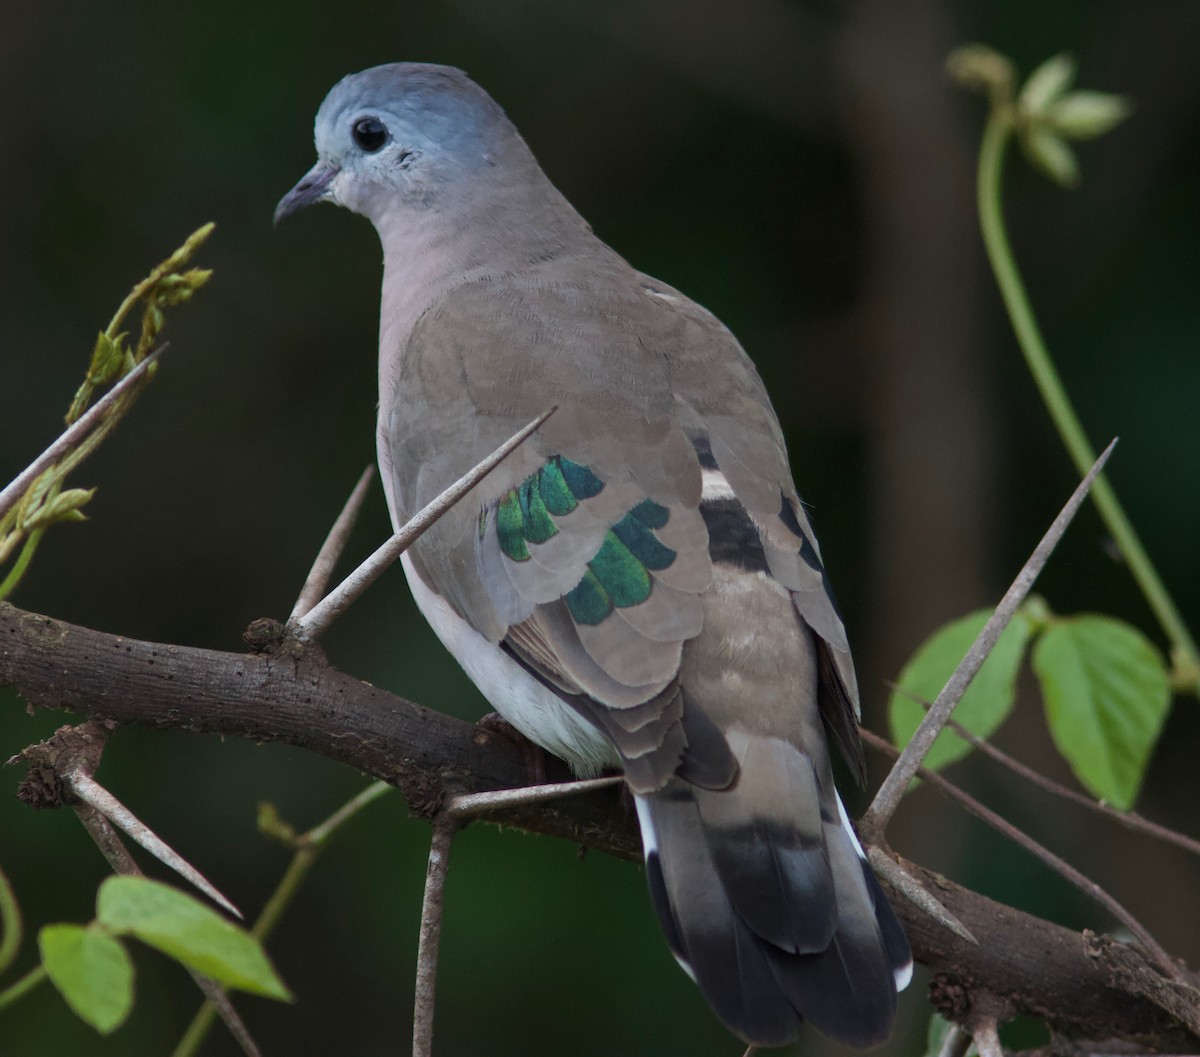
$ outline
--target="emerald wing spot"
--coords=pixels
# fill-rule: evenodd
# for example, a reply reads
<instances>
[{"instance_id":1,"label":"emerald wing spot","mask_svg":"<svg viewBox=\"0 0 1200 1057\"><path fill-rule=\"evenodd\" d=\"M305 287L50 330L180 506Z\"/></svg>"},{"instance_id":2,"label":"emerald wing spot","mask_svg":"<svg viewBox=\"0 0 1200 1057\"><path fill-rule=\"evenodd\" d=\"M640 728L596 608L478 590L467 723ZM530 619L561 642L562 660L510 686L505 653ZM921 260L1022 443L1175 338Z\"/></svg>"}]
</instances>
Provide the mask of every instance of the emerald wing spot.
<instances>
[{"instance_id":1,"label":"emerald wing spot","mask_svg":"<svg viewBox=\"0 0 1200 1057\"><path fill-rule=\"evenodd\" d=\"M661 529L667 524L669 517L669 509L653 500L647 498L632 509L626 517L632 517L651 529Z\"/></svg>"},{"instance_id":2,"label":"emerald wing spot","mask_svg":"<svg viewBox=\"0 0 1200 1057\"><path fill-rule=\"evenodd\" d=\"M520 508L524 523L524 537L528 542L537 544L544 543L558 532L543 500L539 486L539 474L534 474L521 485L518 490Z\"/></svg>"},{"instance_id":3,"label":"emerald wing spot","mask_svg":"<svg viewBox=\"0 0 1200 1057\"><path fill-rule=\"evenodd\" d=\"M592 570L588 569L577 585L566 594L567 606L573 618L578 624L594 626L600 623L612 612L613 602Z\"/></svg>"},{"instance_id":4,"label":"emerald wing spot","mask_svg":"<svg viewBox=\"0 0 1200 1057\"><path fill-rule=\"evenodd\" d=\"M566 593L565 600L573 619L580 625L598 625L617 608L636 606L649 598L653 585L651 572L668 568L676 559L677 552L660 541L654 532L667 524L671 513L667 507L647 497L628 511L607 530L576 586ZM531 559L530 545L545 543L561 531L555 520L570 515L581 502L599 494L606 484L588 467L557 454L502 498L495 509L496 530L502 553L517 563Z\"/></svg>"},{"instance_id":5,"label":"emerald wing spot","mask_svg":"<svg viewBox=\"0 0 1200 1057\"><path fill-rule=\"evenodd\" d=\"M539 472L539 484L541 496L548 512L554 516L564 516L574 510L578 504L575 496L569 487L560 466L560 457L555 456Z\"/></svg>"},{"instance_id":6,"label":"emerald wing spot","mask_svg":"<svg viewBox=\"0 0 1200 1057\"><path fill-rule=\"evenodd\" d=\"M579 500L591 498L599 494L604 489L604 484L588 467L584 466L562 456L555 456L559 469L572 495Z\"/></svg>"},{"instance_id":7,"label":"emerald wing spot","mask_svg":"<svg viewBox=\"0 0 1200 1057\"><path fill-rule=\"evenodd\" d=\"M525 561L530 557L523 533L523 520L521 508L516 490L512 490L497 504L496 521L498 539L501 550L506 556L515 561Z\"/></svg>"},{"instance_id":8,"label":"emerald wing spot","mask_svg":"<svg viewBox=\"0 0 1200 1057\"><path fill-rule=\"evenodd\" d=\"M675 560L677 552L660 542L643 520L636 516L636 508L615 524L612 530L621 543L626 547L633 557L647 569L657 571L669 567Z\"/></svg>"},{"instance_id":9,"label":"emerald wing spot","mask_svg":"<svg viewBox=\"0 0 1200 1057\"><path fill-rule=\"evenodd\" d=\"M645 565L635 557L612 529L605 534L598 553L588 563L589 569L597 578L616 607L626 607L638 604L648 599L651 588L651 579Z\"/></svg>"}]
</instances>

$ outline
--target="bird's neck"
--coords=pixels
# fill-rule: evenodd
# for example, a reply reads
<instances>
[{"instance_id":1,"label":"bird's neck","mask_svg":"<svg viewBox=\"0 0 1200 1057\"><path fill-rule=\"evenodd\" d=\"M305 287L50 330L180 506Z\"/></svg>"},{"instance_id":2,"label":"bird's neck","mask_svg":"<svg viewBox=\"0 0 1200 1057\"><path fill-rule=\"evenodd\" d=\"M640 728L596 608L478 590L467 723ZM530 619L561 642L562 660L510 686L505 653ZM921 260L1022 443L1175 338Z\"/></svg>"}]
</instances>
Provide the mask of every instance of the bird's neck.
<instances>
[{"instance_id":1,"label":"bird's neck","mask_svg":"<svg viewBox=\"0 0 1200 1057\"><path fill-rule=\"evenodd\" d=\"M457 286L495 276L510 275L555 259L588 252L610 252L592 233L590 227L548 182L536 199L516 202L488 194L452 202L442 209L394 210L375 222L384 250L384 274L382 283L380 349L402 349L419 317ZM385 374L398 360L392 355L381 362L380 393L385 401L394 380Z\"/></svg>"}]
</instances>

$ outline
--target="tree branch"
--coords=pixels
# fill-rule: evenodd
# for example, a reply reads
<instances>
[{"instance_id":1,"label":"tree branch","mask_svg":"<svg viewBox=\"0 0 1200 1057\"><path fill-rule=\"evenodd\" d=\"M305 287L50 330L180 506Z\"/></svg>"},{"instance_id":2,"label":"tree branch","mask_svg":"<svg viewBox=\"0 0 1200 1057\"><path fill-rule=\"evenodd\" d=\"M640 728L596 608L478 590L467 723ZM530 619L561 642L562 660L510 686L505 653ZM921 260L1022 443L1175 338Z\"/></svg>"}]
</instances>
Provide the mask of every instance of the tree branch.
<instances>
[{"instance_id":1,"label":"tree branch","mask_svg":"<svg viewBox=\"0 0 1200 1057\"><path fill-rule=\"evenodd\" d=\"M139 641L89 630L0 603L0 685L12 685L31 705L133 724L241 736L264 742L283 742L312 751L397 786L415 814L431 819L446 795L520 787L529 781L521 750L508 738L420 706L330 668L318 649L304 650L283 637L282 624L258 620L249 633L260 653L238 654ZM603 790L569 799L494 810L487 821L557 836L632 860L641 860L641 847L632 813L617 812L617 793ZM549 781L567 781L572 776L560 761L547 760ZM45 789L43 803L54 803L54 789Z\"/></svg>"},{"instance_id":2,"label":"tree branch","mask_svg":"<svg viewBox=\"0 0 1200 1057\"><path fill-rule=\"evenodd\" d=\"M520 786L527 781L521 750L506 738L409 702L331 669L316 650L301 650L274 622L259 622L255 639L261 652L243 655L142 642L93 631L0 604L0 685L12 685L32 706L71 711L126 723L230 734L297 745L395 784L416 814L430 819L449 795ZM932 1001L949 1019L964 1023L973 1012L992 1016L998 1000L1007 1014L1026 1013L1043 1018L1057 1034L1100 1040L1119 1037L1162 1052L1194 1052L1200 1044L1200 993L1166 977L1138 950L1088 932L1078 933L992 901L909 862L903 864L979 940L977 946L957 937L901 897L894 901L918 959L933 970ZM575 797L498 809L485 816L488 822L559 836L625 859L640 859L640 843L633 817L612 790L602 790ZM549 760L550 782L569 778L559 761Z\"/></svg>"}]
</instances>

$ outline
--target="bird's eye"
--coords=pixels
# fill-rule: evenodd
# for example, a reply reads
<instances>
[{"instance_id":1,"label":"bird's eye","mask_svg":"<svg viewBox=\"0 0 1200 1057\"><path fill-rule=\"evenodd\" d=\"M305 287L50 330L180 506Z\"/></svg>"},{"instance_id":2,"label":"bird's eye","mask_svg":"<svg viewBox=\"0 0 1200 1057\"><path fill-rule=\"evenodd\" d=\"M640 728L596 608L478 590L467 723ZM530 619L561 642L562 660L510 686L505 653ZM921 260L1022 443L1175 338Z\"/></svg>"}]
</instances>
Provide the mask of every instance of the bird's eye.
<instances>
[{"instance_id":1,"label":"bird's eye","mask_svg":"<svg viewBox=\"0 0 1200 1057\"><path fill-rule=\"evenodd\" d=\"M385 125L375 117L364 117L355 122L352 129L353 140L363 150L370 153L378 151L386 142L388 138L388 131Z\"/></svg>"}]
</instances>

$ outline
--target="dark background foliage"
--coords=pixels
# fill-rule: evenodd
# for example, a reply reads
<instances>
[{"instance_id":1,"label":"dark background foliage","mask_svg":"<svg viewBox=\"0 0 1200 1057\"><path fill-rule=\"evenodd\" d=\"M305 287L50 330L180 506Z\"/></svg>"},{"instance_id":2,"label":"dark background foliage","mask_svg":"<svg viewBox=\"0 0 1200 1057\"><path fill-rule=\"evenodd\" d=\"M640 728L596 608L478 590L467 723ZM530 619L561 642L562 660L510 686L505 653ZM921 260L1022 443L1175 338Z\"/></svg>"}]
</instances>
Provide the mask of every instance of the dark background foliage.
<instances>
[{"instance_id":1,"label":"dark background foliage","mask_svg":"<svg viewBox=\"0 0 1200 1057\"><path fill-rule=\"evenodd\" d=\"M0 16L0 260L0 479L8 480L55 434L96 335L130 285L204 220L219 224L203 262L217 269L211 287L169 317L170 358L133 416L74 483L100 485L88 525L52 531L15 602L30 609L131 636L235 650L251 618L286 614L324 532L372 451L379 246L364 220L322 208L272 231L272 205L312 163L311 119L326 90L344 73L401 57L460 64L499 99L562 190L622 254L713 308L744 341L774 396L857 650L869 724L883 730L884 682L937 623L994 601L1074 482L1001 314L974 227L971 178L983 107L946 83L941 62L952 45L979 38L1012 55L1024 70L1065 48L1079 55L1082 85L1130 94L1137 114L1103 142L1083 146L1084 186L1062 193L1012 159L1007 202L1014 242L1063 374L1095 441L1123 437L1110 474L1193 627L1200 623L1197 358L1199 7L1186 0L1084 2L684 0L440 0L176 4L6 4ZM567 846L475 826L456 845L439 1000L440 1054L735 1054L660 940L638 870ZM242 1000L247 1019L271 1054L370 1054L405 1050L426 830L394 798L354 824L321 864L270 946L299 1006ZM113 739L99 777L250 912L270 893L287 856L254 832L254 803L269 798L297 826L314 824L364 783L359 777L289 748L131 730ZM955 775L1126 900L1173 952L1200 962L1196 863L1053 804L974 760ZM418 619L397 569L340 623L326 643L337 666L429 705L475 718L484 705ZM894 829L898 849L992 895L1077 927L1110 924L1061 882L921 791ZM0 773L0 858L31 925L88 918L104 865L70 814L32 814L12 797L19 773ZM168 1053L198 1001L183 972L148 953L139 957L139 1002L130 1025L104 1041L73 1019L48 987L0 1020L4 1055ZM1160 637L1091 511L1085 511L1039 586L1058 612L1112 611ZM1181 701L1171 719L1140 805L1146 814L1194 831L1195 702ZM999 740L1061 778L1030 686ZM0 759L53 730L61 716L28 716L8 692L0 694ZM888 1053L918 1052L926 1010L919 976ZM353 542L361 555L388 530L376 495ZM218 1032L205 1053L234 1053Z\"/></svg>"}]
</instances>

